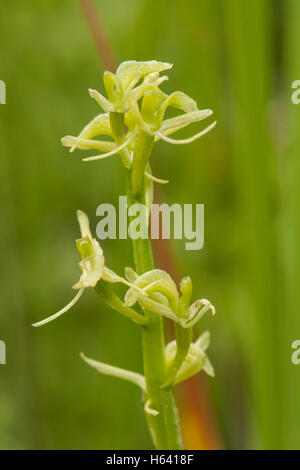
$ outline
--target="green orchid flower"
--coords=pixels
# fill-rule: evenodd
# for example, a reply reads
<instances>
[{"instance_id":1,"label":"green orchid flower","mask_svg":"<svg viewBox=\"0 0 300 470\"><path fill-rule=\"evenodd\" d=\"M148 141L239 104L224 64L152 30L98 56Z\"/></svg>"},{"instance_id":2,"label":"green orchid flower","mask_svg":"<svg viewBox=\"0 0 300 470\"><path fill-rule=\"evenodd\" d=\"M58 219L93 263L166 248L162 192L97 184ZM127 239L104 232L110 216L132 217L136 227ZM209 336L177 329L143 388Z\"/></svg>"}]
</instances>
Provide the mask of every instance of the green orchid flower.
<instances>
[{"instance_id":1,"label":"green orchid flower","mask_svg":"<svg viewBox=\"0 0 300 470\"><path fill-rule=\"evenodd\" d=\"M215 315L215 307L206 299L200 299L189 306L192 290L192 283L189 277L183 278L180 285L181 296L180 296L176 285L170 275L164 271L159 269L148 271L140 276L130 268L126 268L125 273L127 280L131 282L132 286L126 293L124 300L124 304L128 306L133 306L137 301L143 309L151 311L168 318L176 322L183 328L192 328L201 318L207 311L211 310L212 314Z\"/></svg>"},{"instance_id":2,"label":"green orchid flower","mask_svg":"<svg viewBox=\"0 0 300 470\"><path fill-rule=\"evenodd\" d=\"M208 331L205 331L195 342L190 345L188 353L177 373L172 385L178 384L197 374L203 369L209 376L214 377L214 369L206 353L206 351L210 343L210 335ZM81 353L80 356L85 362L100 373L106 375L118 378L132 383L136 385L142 390L144 397L144 408L147 413L156 417L159 412L151 407L151 403L148 397L145 377L142 374L124 369L89 358L85 354ZM170 367L176 354L177 345L175 339L166 345L164 354L165 364L167 371Z\"/></svg>"},{"instance_id":3,"label":"green orchid flower","mask_svg":"<svg viewBox=\"0 0 300 470\"><path fill-rule=\"evenodd\" d=\"M81 238L76 241L76 245L82 259L79 264L82 273L78 282L72 288L79 291L72 300L63 308L54 314L39 322L32 325L36 327L41 326L54 320L72 308L79 299L87 287L96 287L100 280L110 283L122 283L132 288L132 284L122 277L119 276L106 266L103 251L97 240L92 236L89 225L89 220L86 214L82 211L78 210L77 215L81 233ZM109 304L114 308L124 314L126 314L123 304L114 306L118 303L115 295L114 297L114 302L111 301L112 296L109 292ZM127 316L131 316L129 311ZM133 315L137 317L138 314Z\"/></svg>"},{"instance_id":4,"label":"green orchid flower","mask_svg":"<svg viewBox=\"0 0 300 470\"><path fill-rule=\"evenodd\" d=\"M159 77L159 73L172 67L172 65L164 62L151 61L145 62L128 61L121 63L115 74L105 71L103 77L104 85L107 93L108 99L95 90L89 89L89 94L101 107L106 112L95 117L81 132L78 137L70 136L65 136L62 140L63 145L69 147L72 152L75 148L84 149L95 149L105 153L91 157L87 157L84 161L103 159L118 153L122 154L124 165L129 168L131 164L130 154L125 152L127 146L131 143L135 134L130 131L120 139L118 137L114 131L111 121L112 115L117 114L125 114L130 108L130 102L139 100L145 92L155 89L164 81L169 77ZM110 141L104 140L92 140L98 135L115 139ZM138 83L142 80L141 84Z\"/></svg>"},{"instance_id":5,"label":"green orchid flower","mask_svg":"<svg viewBox=\"0 0 300 470\"><path fill-rule=\"evenodd\" d=\"M195 101L183 92L176 91L168 95L158 88L168 77L159 75L162 71L170 69L173 65L163 62L152 61L146 62L127 61L122 63L118 68L116 74L109 72L104 72L103 79L108 99L95 90L89 90L90 96L95 99L105 112L97 116L89 123L84 128L77 137L71 136L66 136L62 138L63 145L69 147L71 152L76 148L83 149L94 149L104 153L82 159L86 161L94 161L120 154L124 164L128 169L132 166L134 150L136 146L140 131L154 137L155 142L161 139L173 144L185 144L190 143L206 134L216 125L216 121L188 139L176 140L168 136L192 123L200 121L214 114L210 109L199 110ZM170 107L184 111L181 115L169 119L165 119L166 110ZM147 177L159 183L165 183L168 181L153 177L149 165L146 161L144 171ZM111 140L94 140L95 136L105 136Z\"/></svg>"}]
</instances>

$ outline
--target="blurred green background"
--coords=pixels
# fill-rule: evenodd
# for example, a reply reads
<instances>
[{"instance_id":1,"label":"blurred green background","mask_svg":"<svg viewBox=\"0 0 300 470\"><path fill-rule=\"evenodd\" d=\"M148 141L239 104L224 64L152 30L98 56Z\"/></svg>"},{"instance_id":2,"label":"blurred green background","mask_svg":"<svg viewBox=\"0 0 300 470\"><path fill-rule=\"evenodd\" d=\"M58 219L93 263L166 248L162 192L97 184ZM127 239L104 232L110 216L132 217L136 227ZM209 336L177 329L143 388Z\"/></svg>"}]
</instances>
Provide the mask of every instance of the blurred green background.
<instances>
[{"instance_id":1,"label":"blurred green background","mask_svg":"<svg viewBox=\"0 0 300 470\"><path fill-rule=\"evenodd\" d=\"M174 63L165 90L180 89L194 97L201 108L212 108L218 121L218 127L204 138L188 146L171 146L165 143L157 144L152 160L156 176L170 179L170 184L160 189L160 196L166 203L205 203L205 247L200 251L185 251L183 240L172 244L178 276L189 274L194 281L194 296L209 298L217 308L217 317L204 319L198 327L210 329L212 336L210 355L216 371L215 379L194 381L194 395L181 390L178 399L180 414L188 405L200 428L202 416L192 398L199 392L202 410L211 409L203 430L215 434L213 439L198 439L198 447L253 448L300 448L300 368L291 363L291 342L300 338L300 159L300 109L291 102L291 83L300 78L300 5L298 0L171 0L94 0L116 61L157 59ZM7 365L0 365L0 449L142 449L151 447L138 389L130 384L96 374L79 359L80 350L94 358L137 371L142 371L140 329L105 307L93 291L87 291L73 310L58 320L40 329L33 329L30 324L56 311L72 297L71 285L79 278L78 257L74 241L79 235L75 214L78 207L88 212L95 230L97 205L103 202L116 202L118 195L125 193L123 168L118 157L91 164L82 164L79 151L71 155L60 144L61 135L77 133L100 110L86 92L89 87L103 91L101 76L103 68L78 1L42 0L38 2L1 2L0 29L0 77L7 85L7 105L0 105L1 197L1 251L0 338L7 344ZM108 240L103 243L108 265L120 273L125 265L132 265L130 242ZM186 435L193 436L197 429L191 428Z\"/></svg>"}]
</instances>

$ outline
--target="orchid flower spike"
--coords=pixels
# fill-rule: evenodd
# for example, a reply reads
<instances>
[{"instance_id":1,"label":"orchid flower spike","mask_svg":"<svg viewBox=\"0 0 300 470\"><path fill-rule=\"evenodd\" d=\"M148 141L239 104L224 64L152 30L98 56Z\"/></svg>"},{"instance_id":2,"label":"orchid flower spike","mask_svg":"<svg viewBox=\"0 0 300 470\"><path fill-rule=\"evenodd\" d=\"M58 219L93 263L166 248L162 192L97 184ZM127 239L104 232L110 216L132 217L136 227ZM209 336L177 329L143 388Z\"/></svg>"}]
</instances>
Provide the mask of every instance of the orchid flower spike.
<instances>
[{"instance_id":1,"label":"orchid flower spike","mask_svg":"<svg viewBox=\"0 0 300 470\"><path fill-rule=\"evenodd\" d=\"M206 331L195 342L191 343L187 355L177 373L174 380L173 385L177 384L193 376L202 370L204 370L209 376L214 377L214 369L210 361L205 352L210 343L210 335L208 331ZM177 348L176 341L174 340L166 345L165 350L165 359L166 369L168 370L172 364L175 357Z\"/></svg>"},{"instance_id":2,"label":"orchid flower spike","mask_svg":"<svg viewBox=\"0 0 300 470\"><path fill-rule=\"evenodd\" d=\"M79 264L82 273L78 282L72 288L78 290L78 292L72 300L63 308L56 313L39 322L33 324L34 327L41 326L54 320L69 310L79 300L86 287L95 287L100 280L101 279L107 282L114 283L123 283L132 288L132 284L125 279L119 276L106 266L103 251L96 239L92 237L89 225L89 220L86 214L82 211L78 210L77 215L81 233L81 238L75 241L77 248L82 258Z\"/></svg>"},{"instance_id":3,"label":"orchid flower spike","mask_svg":"<svg viewBox=\"0 0 300 470\"><path fill-rule=\"evenodd\" d=\"M125 273L125 277L133 284L126 293L124 300L126 306L133 306L137 301L143 309L148 310L166 317L174 321L184 328L192 328L209 309L215 315L215 307L206 299L202 299L198 300L189 306L192 292L192 280L188 277L184 278L181 282L180 286L181 296L180 296L175 283L169 274L162 270L156 269L147 272L139 276L130 268L126 268Z\"/></svg>"}]
</instances>

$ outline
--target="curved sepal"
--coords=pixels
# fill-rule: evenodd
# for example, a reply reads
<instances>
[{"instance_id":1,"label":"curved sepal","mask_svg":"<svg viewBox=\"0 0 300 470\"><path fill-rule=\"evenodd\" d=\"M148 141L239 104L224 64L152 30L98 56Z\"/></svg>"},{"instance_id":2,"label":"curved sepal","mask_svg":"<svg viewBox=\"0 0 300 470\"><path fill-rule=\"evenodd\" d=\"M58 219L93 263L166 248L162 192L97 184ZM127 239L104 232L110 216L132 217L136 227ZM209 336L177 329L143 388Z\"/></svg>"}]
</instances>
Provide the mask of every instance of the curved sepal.
<instances>
[{"instance_id":1,"label":"curved sepal","mask_svg":"<svg viewBox=\"0 0 300 470\"><path fill-rule=\"evenodd\" d=\"M145 377L141 374L110 365L105 363L88 358L84 353L80 353L81 358L89 365L96 370L102 374L107 375L125 380L135 384L136 385L141 388L143 392L146 392L146 386Z\"/></svg>"}]
</instances>

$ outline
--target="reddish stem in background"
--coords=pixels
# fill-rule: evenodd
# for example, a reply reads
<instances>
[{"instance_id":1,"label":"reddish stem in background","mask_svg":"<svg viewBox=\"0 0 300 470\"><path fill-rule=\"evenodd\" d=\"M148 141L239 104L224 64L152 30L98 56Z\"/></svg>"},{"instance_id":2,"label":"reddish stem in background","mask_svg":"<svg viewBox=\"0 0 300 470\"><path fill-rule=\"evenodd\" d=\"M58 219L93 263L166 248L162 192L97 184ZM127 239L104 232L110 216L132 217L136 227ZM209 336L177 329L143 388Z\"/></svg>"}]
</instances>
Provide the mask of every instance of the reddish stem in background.
<instances>
[{"instance_id":1,"label":"reddish stem in background","mask_svg":"<svg viewBox=\"0 0 300 470\"><path fill-rule=\"evenodd\" d=\"M103 27L98 10L92 0L79 0L80 4L91 34L98 52L98 54L104 70L108 70L115 73L116 68L116 64L110 42Z\"/></svg>"},{"instance_id":2,"label":"reddish stem in background","mask_svg":"<svg viewBox=\"0 0 300 470\"><path fill-rule=\"evenodd\" d=\"M188 449L218 449L222 448L222 440L220 436L216 422L216 418L208 388L207 380L205 376L201 375L193 378L180 385L180 409L182 429L185 446ZM84 15L99 55L104 70L115 72L116 68L116 63L110 42L104 30L99 13L93 0L79 0ZM180 279L174 261L174 257L169 240L161 239L152 241L156 265L161 269L165 270L177 281ZM154 202L158 203L161 198L157 196L157 189ZM170 322L168 322L169 334L173 336L172 334Z\"/></svg>"}]
</instances>

